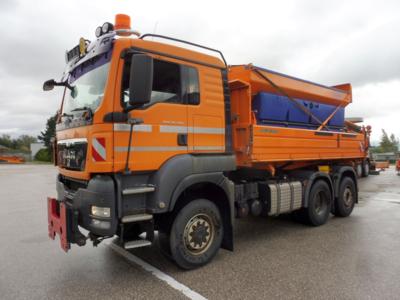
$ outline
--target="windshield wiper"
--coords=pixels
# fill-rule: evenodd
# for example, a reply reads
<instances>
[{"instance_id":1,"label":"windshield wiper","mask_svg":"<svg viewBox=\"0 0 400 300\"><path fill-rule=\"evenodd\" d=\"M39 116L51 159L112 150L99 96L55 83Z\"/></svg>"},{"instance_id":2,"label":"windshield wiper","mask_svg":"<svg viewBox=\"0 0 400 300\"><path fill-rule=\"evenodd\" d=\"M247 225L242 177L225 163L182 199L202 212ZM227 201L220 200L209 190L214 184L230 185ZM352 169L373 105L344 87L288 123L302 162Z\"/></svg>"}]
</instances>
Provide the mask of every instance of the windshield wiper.
<instances>
[{"instance_id":1,"label":"windshield wiper","mask_svg":"<svg viewBox=\"0 0 400 300\"><path fill-rule=\"evenodd\" d=\"M82 107L71 110L71 112L82 111L87 111L88 113L86 115L84 114L86 113L82 114L83 117L84 115L87 120L92 118L93 114L93 112L91 108L86 106Z\"/></svg>"},{"instance_id":2,"label":"windshield wiper","mask_svg":"<svg viewBox=\"0 0 400 300\"><path fill-rule=\"evenodd\" d=\"M72 110L71 111L71 112L78 111L85 111L85 110L90 112L91 113L92 113L92 109L89 107L85 106L83 107L76 108Z\"/></svg>"},{"instance_id":3,"label":"windshield wiper","mask_svg":"<svg viewBox=\"0 0 400 300\"><path fill-rule=\"evenodd\" d=\"M64 113L60 116L63 117L73 118L74 117L73 114L70 114Z\"/></svg>"}]
</instances>

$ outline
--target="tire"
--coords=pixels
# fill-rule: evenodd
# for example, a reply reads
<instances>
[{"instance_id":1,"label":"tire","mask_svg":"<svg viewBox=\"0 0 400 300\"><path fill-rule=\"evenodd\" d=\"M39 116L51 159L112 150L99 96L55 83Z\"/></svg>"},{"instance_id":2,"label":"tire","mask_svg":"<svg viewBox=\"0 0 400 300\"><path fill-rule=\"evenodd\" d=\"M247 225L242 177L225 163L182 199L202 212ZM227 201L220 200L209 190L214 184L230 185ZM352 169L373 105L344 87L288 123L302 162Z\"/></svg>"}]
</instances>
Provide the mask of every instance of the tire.
<instances>
[{"instance_id":1,"label":"tire","mask_svg":"<svg viewBox=\"0 0 400 300\"><path fill-rule=\"evenodd\" d=\"M170 236L168 233L161 231L159 231L158 234L158 245L161 252L167 259L172 260L173 260L171 252L170 243Z\"/></svg>"},{"instance_id":2,"label":"tire","mask_svg":"<svg viewBox=\"0 0 400 300\"><path fill-rule=\"evenodd\" d=\"M338 199L335 202L335 206L334 215L338 217L348 217L352 213L354 206L356 202L356 197L357 197L355 184L352 178L348 177L344 177L340 183Z\"/></svg>"},{"instance_id":3,"label":"tire","mask_svg":"<svg viewBox=\"0 0 400 300\"><path fill-rule=\"evenodd\" d=\"M302 210L301 217L304 221L306 223L313 226L318 226L322 225L326 223L328 219L330 214L332 197L331 192L329 186L325 181L321 180L317 180L313 185L309 193L308 206Z\"/></svg>"},{"instance_id":4,"label":"tire","mask_svg":"<svg viewBox=\"0 0 400 300\"><path fill-rule=\"evenodd\" d=\"M368 177L370 173L370 166L368 161L364 161L362 165L362 177Z\"/></svg>"},{"instance_id":5,"label":"tire","mask_svg":"<svg viewBox=\"0 0 400 300\"><path fill-rule=\"evenodd\" d=\"M362 164L357 164L355 170L356 173L358 178L361 178L363 175L363 168Z\"/></svg>"},{"instance_id":6,"label":"tire","mask_svg":"<svg viewBox=\"0 0 400 300\"><path fill-rule=\"evenodd\" d=\"M220 213L216 205L210 201L205 199L197 199L190 202L179 211L172 225L170 237L170 249L172 257L178 266L188 270L197 268L210 262L217 253L221 245L223 236L223 224Z\"/></svg>"}]
</instances>

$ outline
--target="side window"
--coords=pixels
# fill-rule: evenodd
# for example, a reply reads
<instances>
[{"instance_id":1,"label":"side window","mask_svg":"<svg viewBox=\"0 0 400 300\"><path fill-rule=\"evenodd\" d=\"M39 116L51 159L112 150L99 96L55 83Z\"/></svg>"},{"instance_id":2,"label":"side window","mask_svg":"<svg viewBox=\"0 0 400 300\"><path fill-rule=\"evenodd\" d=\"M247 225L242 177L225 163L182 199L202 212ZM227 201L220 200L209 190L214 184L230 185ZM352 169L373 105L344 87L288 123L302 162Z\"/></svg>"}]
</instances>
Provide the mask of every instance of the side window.
<instances>
[{"instance_id":1,"label":"side window","mask_svg":"<svg viewBox=\"0 0 400 300\"><path fill-rule=\"evenodd\" d=\"M147 105L150 105L161 102L174 103L183 103L182 95L181 90L181 67L177 64L168 62L154 59L153 82L153 86L151 96L151 102ZM122 85L122 104L126 107L128 103L129 99L129 78L130 66L131 62L127 60L124 66Z\"/></svg>"},{"instance_id":2,"label":"side window","mask_svg":"<svg viewBox=\"0 0 400 300\"><path fill-rule=\"evenodd\" d=\"M200 98L199 79L198 72L196 68L190 67L186 67L185 65L184 69L185 69L184 75L185 74L187 79L186 84L186 90L185 94L187 103L192 105L196 105L200 103Z\"/></svg>"},{"instance_id":3,"label":"side window","mask_svg":"<svg viewBox=\"0 0 400 300\"><path fill-rule=\"evenodd\" d=\"M153 87L151 97L151 104L159 102L178 103L182 103L181 94L181 83L180 68L178 64L158 60L154 60L153 83Z\"/></svg>"}]
</instances>

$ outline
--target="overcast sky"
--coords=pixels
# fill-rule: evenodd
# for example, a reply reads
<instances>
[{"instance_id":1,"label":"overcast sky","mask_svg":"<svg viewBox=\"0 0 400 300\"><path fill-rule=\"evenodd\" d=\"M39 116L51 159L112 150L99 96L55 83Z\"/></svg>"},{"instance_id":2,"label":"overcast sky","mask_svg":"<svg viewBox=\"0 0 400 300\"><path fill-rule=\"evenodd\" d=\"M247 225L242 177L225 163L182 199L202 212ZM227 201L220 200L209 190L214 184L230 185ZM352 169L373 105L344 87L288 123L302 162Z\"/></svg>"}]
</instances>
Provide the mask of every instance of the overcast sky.
<instances>
[{"instance_id":1,"label":"overcast sky","mask_svg":"<svg viewBox=\"0 0 400 300\"><path fill-rule=\"evenodd\" d=\"M81 36L94 40L94 29L106 21L113 22L115 13L125 13L131 16L133 28L143 33L153 32L185 39L222 50L229 64L251 63L291 75L328 85L350 82L353 86L353 102L346 111L346 117L364 117L365 123L373 126L373 140L379 140L382 128L400 137L400 1L322 1L318 0L276 1L130 1L58 1L50 0L32 1L0 0L0 7L0 134L5 133L15 136L22 134L37 135L44 127L47 120L60 106L61 88L48 93L42 92L42 82L51 78L59 79L63 70L65 50L74 47Z\"/></svg>"}]
</instances>

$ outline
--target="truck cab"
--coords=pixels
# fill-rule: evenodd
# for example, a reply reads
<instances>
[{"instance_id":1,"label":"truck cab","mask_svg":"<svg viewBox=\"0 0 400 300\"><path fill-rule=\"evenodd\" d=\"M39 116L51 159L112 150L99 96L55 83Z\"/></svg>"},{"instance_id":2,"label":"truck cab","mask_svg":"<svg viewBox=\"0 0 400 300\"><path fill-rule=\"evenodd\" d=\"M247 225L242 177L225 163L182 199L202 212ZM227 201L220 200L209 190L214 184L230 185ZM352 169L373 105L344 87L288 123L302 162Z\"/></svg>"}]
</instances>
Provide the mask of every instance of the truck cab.
<instances>
[{"instance_id":1,"label":"truck cab","mask_svg":"<svg viewBox=\"0 0 400 300\"><path fill-rule=\"evenodd\" d=\"M48 199L49 213L49 235L54 238L57 232L61 237L63 250L68 251L72 242L82 246L89 237L96 245L102 238L118 235L127 249L150 244L153 238L154 225L167 223L161 213L171 213L176 205L181 205L181 194L188 185L193 186L199 183L213 185L217 192L224 195L226 202L217 204L228 208L224 215L224 222L231 224L232 208L232 184L222 173L236 168L235 160L226 142L226 132L227 88L226 65L216 57L171 45L148 40L146 35L132 38L137 32L131 31L128 16L118 14L115 25L106 22L97 32L97 39L91 42L82 38L79 45L66 53L67 67L60 82L47 81L43 89L48 90L57 85L64 85L64 95L56 128L55 159L59 172L57 179L57 199ZM227 228L225 245L229 248L229 232ZM89 231L88 238L81 232L79 227ZM145 239L137 238L141 233L148 231ZM65 215L63 222L59 217Z\"/></svg>"}]
</instances>

